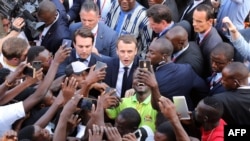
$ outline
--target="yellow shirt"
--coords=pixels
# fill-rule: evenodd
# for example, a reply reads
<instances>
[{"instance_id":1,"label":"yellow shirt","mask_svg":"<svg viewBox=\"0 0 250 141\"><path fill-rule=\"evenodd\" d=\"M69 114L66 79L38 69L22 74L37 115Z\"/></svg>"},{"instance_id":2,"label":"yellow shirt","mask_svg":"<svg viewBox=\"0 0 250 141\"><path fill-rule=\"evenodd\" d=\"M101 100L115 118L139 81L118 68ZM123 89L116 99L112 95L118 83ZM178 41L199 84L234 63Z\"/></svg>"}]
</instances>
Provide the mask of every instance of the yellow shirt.
<instances>
[{"instance_id":1,"label":"yellow shirt","mask_svg":"<svg viewBox=\"0 0 250 141\"><path fill-rule=\"evenodd\" d=\"M141 103L140 104L136 97L136 94L132 96L127 98L123 98L121 103L120 103L118 107L111 109L106 109L106 112L110 119L115 119L118 115L123 109L131 107L136 109L140 115L141 117L141 122L139 126L140 127L144 125L146 125L150 127L154 132L155 130L155 124L157 112L155 109L154 110L151 104L151 95L150 95Z\"/></svg>"}]
</instances>

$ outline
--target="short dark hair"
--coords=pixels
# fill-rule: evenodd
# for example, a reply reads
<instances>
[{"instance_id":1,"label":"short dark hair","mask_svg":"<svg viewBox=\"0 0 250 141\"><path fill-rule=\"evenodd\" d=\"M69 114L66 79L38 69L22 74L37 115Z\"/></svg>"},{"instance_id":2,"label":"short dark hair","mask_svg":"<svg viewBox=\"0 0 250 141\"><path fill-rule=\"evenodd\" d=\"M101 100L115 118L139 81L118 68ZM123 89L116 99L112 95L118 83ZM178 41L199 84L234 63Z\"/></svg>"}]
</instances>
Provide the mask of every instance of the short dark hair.
<instances>
[{"instance_id":1,"label":"short dark hair","mask_svg":"<svg viewBox=\"0 0 250 141\"><path fill-rule=\"evenodd\" d=\"M205 11L206 13L206 20L213 19L214 18L214 14L213 9L210 5L206 4L202 4L198 5L195 9L195 10L200 11Z\"/></svg>"},{"instance_id":2,"label":"short dark hair","mask_svg":"<svg viewBox=\"0 0 250 141\"><path fill-rule=\"evenodd\" d=\"M16 37L11 37L7 39L3 42L2 47L2 52L3 56L9 60L11 60L13 58L20 58L25 50L27 49L29 45L28 44L24 39Z\"/></svg>"},{"instance_id":3,"label":"short dark hair","mask_svg":"<svg viewBox=\"0 0 250 141\"><path fill-rule=\"evenodd\" d=\"M172 20L172 14L170 9L165 5L160 4L156 4L152 6L146 11L146 13L147 17L151 17L152 18L154 22L159 23L163 20L164 20L168 23L170 23Z\"/></svg>"},{"instance_id":4,"label":"short dark hair","mask_svg":"<svg viewBox=\"0 0 250 141\"><path fill-rule=\"evenodd\" d=\"M45 49L45 47L43 46L33 46L28 50L27 57L27 62L29 63L35 60L35 58L39 56L39 53L43 52Z\"/></svg>"},{"instance_id":5,"label":"short dark hair","mask_svg":"<svg viewBox=\"0 0 250 141\"><path fill-rule=\"evenodd\" d=\"M75 34L74 32L74 36L73 40L75 44L76 40L76 36L79 36L85 38L91 38L92 39L92 43L94 43L94 35L91 30L92 29L86 28L88 27L83 27L81 28L76 30Z\"/></svg>"},{"instance_id":6,"label":"short dark hair","mask_svg":"<svg viewBox=\"0 0 250 141\"><path fill-rule=\"evenodd\" d=\"M211 54L223 54L226 58L228 61L232 61L234 57L234 48L231 44L224 42L220 42L220 44L219 42L211 52Z\"/></svg>"},{"instance_id":7,"label":"short dark hair","mask_svg":"<svg viewBox=\"0 0 250 141\"><path fill-rule=\"evenodd\" d=\"M33 136L35 132L35 128L34 125L31 125L27 126L21 129L18 133L18 138L19 140L26 139L33 140Z\"/></svg>"},{"instance_id":8,"label":"short dark hair","mask_svg":"<svg viewBox=\"0 0 250 141\"><path fill-rule=\"evenodd\" d=\"M162 123L157 127L156 131L157 129L157 132L159 132L165 135L166 136L167 136L168 141L176 141L176 137L172 124L168 121L166 121Z\"/></svg>"},{"instance_id":9,"label":"short dark hair","mask_svg":"<svg viewBox=\"0 0 250 141\"><path fill-rule=\"evenodd\" d=\"M118 39L117 42L117 46L118 48L118 44L121 40L122 41L127 44L129 44L134 43L136 46L137 48L137 40L135 36L134 35L126 34L125 35L121 35Z\"/></svg>"},{"instance_id":10,"label":"short dark hair","mask_svg":"<svg viewBox=\"0 0 250 141\"><path fill-rule=\"evenodd\" d=\"M85 11L89 12L90 11L95 11L99 16L100 12L98 5L92 0L88 0L84 2L81 7L81 11Z\"/></svg>"},{"instance_id":11,"label":"short dark hair","mask_svg":"<svg viewBox=\"0 0 250 141\"><path fill-rule=\"evenodd\" d=\"M224 69L228 69L229 71L229 75L234 79L241 80L248 79L249 70L248 69L242 62L232 62L226 66L225 67Z\"/></svg>"},{"instance_id":12,"label":"short dark hair","mask_svg":"<svg viewBox=\"0 0 250 141\"><path fill-rule=\"evenodd\" d=\"M127 123L130 123L130 127L138 127L141 121L141 119L140 115L136 109L132 108L126 108L122 110L119 114L119 116L123 117L122 118L127 120Z\"/></svg>"},{"instance_id":13,"label":"short dark hair","mask_svg":"<svg viewBox=\"0 0 250 141\"><path fill-rule=\"evenodd\" d=\"M209 111L209 114L207 115L208 117L208 121L216 122L220 120L218 119L220 119L222 115L224 110L223 108L223 104L216 99L216 98L209 96L210 97L205 97L203 100L204 104L205 104L213 108L213 111Z\"/></svg>"}]
</instances>

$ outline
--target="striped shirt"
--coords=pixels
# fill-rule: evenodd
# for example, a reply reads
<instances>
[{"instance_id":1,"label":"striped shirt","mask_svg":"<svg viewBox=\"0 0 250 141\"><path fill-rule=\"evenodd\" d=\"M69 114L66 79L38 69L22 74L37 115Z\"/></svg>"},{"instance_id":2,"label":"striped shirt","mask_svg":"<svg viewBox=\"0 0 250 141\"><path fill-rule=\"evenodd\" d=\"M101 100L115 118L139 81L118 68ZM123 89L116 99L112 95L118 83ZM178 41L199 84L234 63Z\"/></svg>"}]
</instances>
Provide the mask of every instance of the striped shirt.
<instances>
[{"instance_id":1,"label":"striped shirt","mask_svg":"<svg viewBox=\"0 0 250 141\"><path fill-rule=\"evenodd\" d=\"M151 42L152 30L149 26L148 18L146 15L146 9L138 3L136 2L135 8L132 11L128 12L123 12L120 7L118 1L114 1L112 4L111 9L107 15L106 24L113 29L118 32L119 36L125 34L133 34L137 38L138 44L138 52L143 58L146 53ZM119 26L118 24L119 18L122 14L125 14L122 23L123 24ZM116 28L121 28L117 30Z\"/></svg>"}]
</instances>

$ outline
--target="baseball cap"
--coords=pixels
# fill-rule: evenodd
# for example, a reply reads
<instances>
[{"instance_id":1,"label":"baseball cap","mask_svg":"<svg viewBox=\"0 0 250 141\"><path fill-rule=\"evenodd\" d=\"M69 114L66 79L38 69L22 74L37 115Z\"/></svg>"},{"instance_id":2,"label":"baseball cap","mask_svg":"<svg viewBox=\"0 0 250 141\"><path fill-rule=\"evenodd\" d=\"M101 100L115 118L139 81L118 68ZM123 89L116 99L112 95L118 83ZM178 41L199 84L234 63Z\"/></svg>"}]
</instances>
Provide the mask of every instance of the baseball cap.
<instances>
[{"instance_id":1,"label":"baseball cap","mask_svg":"<svg viewBox=\"0 0 250 141\"><path fill-rule=\"evenodd\" d=\"M65 71L66 76L70 76L70 75L74 74L78 75L85 71L89 71L90 68L84 64L85 63L78 61L74 61L76 62L73 62L70 64L66 66Z\"/></svg>"}]
</instances>

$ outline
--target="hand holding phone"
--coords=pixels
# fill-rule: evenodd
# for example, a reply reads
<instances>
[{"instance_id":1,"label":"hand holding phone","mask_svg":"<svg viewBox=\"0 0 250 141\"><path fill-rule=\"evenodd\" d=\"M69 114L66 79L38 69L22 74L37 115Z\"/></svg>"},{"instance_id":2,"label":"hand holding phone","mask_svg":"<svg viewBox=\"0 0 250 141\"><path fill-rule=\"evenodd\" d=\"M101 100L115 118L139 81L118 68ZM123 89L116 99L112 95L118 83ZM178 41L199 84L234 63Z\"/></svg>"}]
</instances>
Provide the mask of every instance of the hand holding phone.
<instances>
[{"instance_id":1,"label":"hand holding phone","mask_svg":"<svg viewBox=\"0 0 250 141\"><path fill-rule=\"evenodd\" d=\"M151 62L148 60L140 60L139 63L139 67L149 71L151 70L150 66L151 68Z\"/></svg>"},{"instance_id":2,"label":"hand holding phone","mask_svg":"<svg viewBox=\"0 0 250 141\"><path fill-rule=\"evenodd\" d=\"M72 40L67 39L63 39L62 44L63 45L65 45L65 47L70 48L71 48L72 42Z\"/></svg>"},{"instance_id":3,"label":"hand holding phone","mask_svg":"<svg viewBox=\"0 0 250 141\"><path fill-rule=\"evenodd\" d=\"M107 64L103 62L99 61L96 62L95 70L99 70L105 67L107 67Z\"/></svg>"},{"instance_id":4,"label":"hand holding phone","mask_svg":"<svg viewBox=\"0 0 250 141\"><path fill-rule=\"evenodd\" d=\"M33 78L35 78L35 69L31 66L26 66L23 71L23 74L27 76L29 76Z\"/></svg>"},{"instance_id":5,"label":"hand holding phone","mask_svg":"<svg viewBox=\"0 0 250 141\"><path fill-rule=\"evenodd\" d=\"M40 61L33 61L32 64L32 66L36 71L40 69L41 67L42 69L42 62Z\"/></svg>"}]
</instances>

